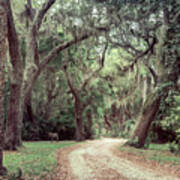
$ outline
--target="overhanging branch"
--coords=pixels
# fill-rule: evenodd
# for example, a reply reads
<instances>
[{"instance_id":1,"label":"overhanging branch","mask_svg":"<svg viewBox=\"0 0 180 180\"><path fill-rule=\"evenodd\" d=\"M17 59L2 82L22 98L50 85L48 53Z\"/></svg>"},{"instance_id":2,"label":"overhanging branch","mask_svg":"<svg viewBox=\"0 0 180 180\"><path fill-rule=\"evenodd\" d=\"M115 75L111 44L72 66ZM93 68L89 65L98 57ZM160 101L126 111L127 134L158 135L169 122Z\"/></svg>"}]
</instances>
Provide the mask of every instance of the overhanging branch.
<instances>
[{"instance_id":1,"label":"overhanging branch","mask_svg":"<svg viewBox=\"0 0 180 180\"><path fill-rule=\"evenodd\" d=\"M84 89L88 83L94 75L101 71L104 66L105 59L105 55L108 47L108 43L107 42L103 51L101 59L101 63L100 67L91 74L84 82L81 88L82 89Z\"/></svg>"},{"instance_id":2,"label":"overhanging branch","mask_svg":"<svg viewBox=\"0 0 180 180\"><path fill-rule=\"evenodd\" d=\"M152 42L149 47L149 48L137 55L133 61L130 65L126 66L123 68L118 68L119 70L123 72L127 72L128 70L133 68L134 66L138 61L140 59L146 55L148 54L148 52L152 51L154 47L154 45L155 45L157 41L155 37L154 37Z\"/></svg>"},{"instance_id":3,"label":"overhanging branch","mask_svg":"<svg viewBox=\"0 0 180 180\"><path fill-rule=\"evenodd\" d=\"M42 69L51 61L57 56L59 52L65 49L66 49L71 46L88 38L93 35L91 32L90 34L86 34L76 39L74 39L70 41L63 44L57 46L49 52L49 54L44 58L40 64L40 69Z\"/></svg>"},{"instance_id":4,"label":"overhanging branch","mask_svg":"<svg viewBox=\"0 0 180 180\"><path fill-rule=\"evenodd\" d=\"M33 45L33 48L32 46L34 53L34 61L37 66L39 66L39 58L38 45L37 40L38 32L40 28L44 17L47 12L52 5L54 4L56 0L49 0L43 4L41 9L38 13L34 20L33 25L31 31L32 34L29 36L31 36L31 40ZM28 0L28 7L29 5L32 11L32 9L31 0Z\"/></svg>"},{"instance_id":5,"label":"overhanging branch","mask_svg":"<svg viewBox=\"0 0 180 180\"><path fill-rule=\"evenodd\" d=\"M38 13L35 19L33 27L34 26L36 26L37 31L40 29L43 19L46 13L49 9L55 2L57 0L46 0L48 1L43 4L41 9Z\"/></svg>"},{"instance_id":6,"label":"overhanging branch","mask_svg":"<svg viewBox=\"0 0 180 180\"><path fill-rule=\"evenodd\" d=\"M154 80L154 87L156 87L158 81L158 77L154 69L148 65L146 65L148 69L152 75L152 76Z\"/></svg>"},{"instance_id":7,"label":"overhanging branch","mask_svg":"<svg viewBox=\"0 0 180 180\"><path fill-rule=\"evenodd\" d=\"M70 79L67 71L67 67L65 65L63 68L63 71L65 75L67 82L68 85L70 89L70 91L75 98L75 99L79 99L78 92L73 85Z\"/></svg>"},{"instance_id":8,"label":"overhanging branch","mask_svg":"<svg viewBox=\"0 0 180 180\"><path fill-rule=\"evenodd\" d=\"M8 37L9 49L9 53L11 58L10 58L12 65L15 70L16 74L17 74L18 69L21 69L21 56L19 42L18 35L15 27L14 20L11 7L10 0L8 0L6 1L7 9L8 12L7 13L8 29Z\"/></svg>"}]
</instances>

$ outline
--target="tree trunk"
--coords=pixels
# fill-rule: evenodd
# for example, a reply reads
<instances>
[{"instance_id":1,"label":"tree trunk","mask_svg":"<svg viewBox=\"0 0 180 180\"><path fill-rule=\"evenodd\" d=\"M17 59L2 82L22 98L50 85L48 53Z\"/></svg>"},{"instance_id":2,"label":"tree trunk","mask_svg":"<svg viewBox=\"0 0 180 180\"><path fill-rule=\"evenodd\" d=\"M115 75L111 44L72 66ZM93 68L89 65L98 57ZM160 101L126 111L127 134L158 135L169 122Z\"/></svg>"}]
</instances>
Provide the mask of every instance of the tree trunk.
<instances>
[{"instance_id":1,"label":"tree trunk","mask_svg":"<svg viewBox=\"0 0 180 180\"><path fill-rule=\"evenodd\" d=\"M5 4L0 0L0 176L5 175L6 173L6 169L7 168L3 167L3 150L4 134L3 130L4 122L4 112L5 114L4 107L4 96L5 96L4 92L5 82L4 84L5 78L5 67L6 55L7 37L7 16L6 11Z\"/></svg>"},{"instance_id":2,"label":"tree trunk","mask_svg":"<svg viewBox=\"0 0 180 180\"><path fill-rule=\"evenodd\" d=\"M12 150L16 150L18 146L22 146L22 140L21 136L22 130L22 125L24 112L27 105L30 106L30 110L32 110L32 108L29 103L29 100L31 100L31 95L32 89L40 73L40 71L36 69L33 68L33 66L29 67L24 70L24 74L21 76L27 77L29 78L26 78L20 79L19 84L15 84L11 83L11 88L10 103L9 101L10 106L8 114L8 116L6 128L6 134L5 149ZM33 118L33 116L32 112L30 112L31 114L31 118ZM32 122L35 119L31 119Z\"/></svg>"},{"instance_id":3,"label":"tree trunk","mask_svg":"<svg viewBox=\"0 0 180 180\"><path fill-rule=\"evenodd\" d=\"M155 92L148 96L144 106L141 114L130 139L130 142L127 143L129 144L139 148L144 146L146 138L147 138L148 132L149 129L151 124L155 117L157 112L158 112L160 106L160 102L161 98L162 97L158 96L157 92Z\"/></svg>"},{"instance_id":4,"label":"tree trunk","mask_svg":"<svg viewBox=\"0 0 180 180\"><path fill-rule=\"evenodd\" d=\"M9 150L16 150L18 146L20 146L22 145L22 141L21 136L22 126L24 111L27 110L28 110L28 114L32 123L34 123L33 115L32 111L31 100L31 92L34 85L38 77L39 73L39 71L34 72L30 77L30 74L28 79L26 79L19 81L19 84L12 84L11 82L11 88L10 103L9 101L10 106L8 114L8 116L6 128L6 135L5 148ZM29 74L32 72L32 69L25 69L26 73Z\"/></svg>"},{"instance_id":5,"label":"tree trunk","mask_svg":"<svg viewBox=\"0 0 180 180\"><path fill-rule=\"evenodd\" d=\"M11 84L10 91L11 93L9 103L10 107L9 108L7 121L6 126L6 134L5 145L5 149L12 150L16 150L16 147L21 145L22 144L21 139L21 125L19 122L20 118L20 114L22 110L21 107L22 102L21 95L21 84L17 84L19 83L15 84Z\"/></svg>"},{"instance_id":6,"label":"tree trunk","mask_svg":"<svg viewBox=\"0 0 180 180\"><path fill-rule=\"evenodd\" d=\"M86 132L86 138L91 139L92 137L92 114L91 110L90 110L86 112L87 121Z\"/></svg>"},{"instance_id":7,"label":"tree trunk","mask_svg":"<svg viewBox=\"0 0 180 180\"><path fill-rule=\"evenodd\" d=\"M75 115L76 131L76 140L79 141L83 141L84 139L83 127L82 114L81 104L80 100L76 98L75 101Z\"/></svg>"},{"instance_id":8,"label":"tree trunk","mask_svg":"<svg viewBox=\"0 0 180 180\"><path fill-rule=\"evenodd\" d=\"M32 88L37 78L40 73L46 66L51 61L56 57L59 52L73 45L90 37L93 33L83 35L78 39L72 40L64 44L56 46L42 61L41 63L39 62L38 45L37 41L38 33L45 15L49 9L55 2L55 0L48 1L43 4L34 21L32 21L32 25L31 29L28 29L27 38L26 37L27 42L26 44L27 46L25 70L23 68L23 64L21 56L21 52L19 46L18 34L17 34L14 22L14 20L11 8L11 4L10 0L6 0L7 9L8 19L8 32L9 52L12 66L11 79L10 91L11 91L9 104L10 104L8 115L7 122L6 130L7 138L5 146L7 150L8 149L15 150L17 146L22 145L21 138L21 132L24 107L25 100L28 93Z\"/></svg>"},{"instance_id":9,"label":"tree trunk","mask_svg":"<svg viewBox=\"0 0 180 180\"><path fill-rule=\"evenodd\" d=\"M25 98L25 102L24 115L23 114L24 120L25 120L29 121L33 126L35 124L33 111L32 106L32 93L33 92L29 91Z\"/></svg>"},{"instance_id":10,"label":"tree trunk","mask_svg":"<svg viewBox=\"0 0 180 180\"><path fill-rule=\"evenodd\" d=\"M39 12L39 14L34 22L35 23L32 27L32 29L28 29L28 34L26 40L27 40L27 44L26 61L25 68L23 71L23 65L17 32L14 24L14 20L11 8L11 4L10 0L6 0L8 13L8 33L9 49L12 67L11 78L11 85L10 89L11 92L9 104L10 104L7 121L6 136L7 137L5 145L6 149L16 150L16 148L22 144L21 137L21 132L22 124L24 109L24 105L26 97L31 90L40 72L41 71L37 68L39 61L38 63L39 58L38 54L37 37L37 32L41 25L44 16L47 11L52 5L56 1L52 0L51 2L44 4ZM49 60L55 56L52 56Z\"/></svg>"},{"instance_id":11,"label":"tree trunk","mask_svg":"<svg viewBox=\"0 0 180 180\"><path fill-rule=\"evenodd\" d=\"M155 79L156 83L159 83L159 91L158 89L153 92L148 96L143 109L142 113L134 131L128 144L133 145L137 147L143 147L151 124L155 117L159 109L161 99L164 100L167 96L169 90L173 87L172 85L174 82L173 78L171 81L171 75L176 76L176 70L174 73L174 68L168 69L166 63L164 63L168 60L171 60L174 64L180 60L178 59L174 59L173 55L169 56L169 52L171 52L173 48L175 48L178 44L179 43L175 44L176 41L172 41L176 39L175 32L172 28L176 27L177 21L176 23L169 18L174 16L169 16L170 10L169 13L167 7L164 6L163 11L163 24L160 29L158 36L158 43L156 46L156 54L157 72L157 76ZM168 23L172 21L174 23L173 25ZM173 13L175 12L173 8ZM177 29L176 32L178 32ZM170 33L173 32L173 34Z\"/></svg>"},{"instance_id":12,"label":"tree trunk","mask_svg":"<svg viewBox=\"0 0 180 180\"><path fill-rule=\"evenodd\" d=\"M12 70L8 70L10 71L9 76L10 74L10 93L9 106L7 122L6 127L6 132L5 147L6 149L15 150L17 146L21 145L21 124L19 123L20 115L22 110L21 107L22 102L21 95L22 95L21 91L23 76L23 70L21 58L18 36L15 28L14 21L9 0L6 1L7 4L8 24L8 34L9 50L10 58L12 66Z\"/></svg>"}]
</instances>

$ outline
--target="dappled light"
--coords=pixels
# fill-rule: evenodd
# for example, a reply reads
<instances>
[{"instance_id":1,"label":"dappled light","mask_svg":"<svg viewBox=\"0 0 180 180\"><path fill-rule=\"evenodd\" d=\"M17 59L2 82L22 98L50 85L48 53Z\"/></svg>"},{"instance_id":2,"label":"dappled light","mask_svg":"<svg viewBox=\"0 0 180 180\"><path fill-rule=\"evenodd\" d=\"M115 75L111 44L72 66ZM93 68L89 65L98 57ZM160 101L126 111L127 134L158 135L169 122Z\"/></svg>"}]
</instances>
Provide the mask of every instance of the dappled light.
<instances>
[{"instance_id":1,"label":"dappled light","mask_svg":"<svg viewBox=\"0 0 180 180\"><path fill-rule=\"evenodd\" d=\"M162 179L180 179L179 165L180 166L180 49L180 0L169 1L155 0L38 0L29 0L25 1L19 0L0 0L0 179L8 179L79 180L101 180ZM155 168L159 169L159 173Z\"/></svg>"}]
</instances>

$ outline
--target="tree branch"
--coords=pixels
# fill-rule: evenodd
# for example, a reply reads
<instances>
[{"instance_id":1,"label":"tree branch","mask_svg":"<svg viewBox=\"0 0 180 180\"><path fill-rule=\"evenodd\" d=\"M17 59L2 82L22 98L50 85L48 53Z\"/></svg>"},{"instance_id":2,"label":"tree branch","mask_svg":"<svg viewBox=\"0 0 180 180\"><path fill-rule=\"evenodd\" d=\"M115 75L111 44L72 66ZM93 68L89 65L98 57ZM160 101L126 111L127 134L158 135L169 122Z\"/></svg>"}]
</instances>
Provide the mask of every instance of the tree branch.
<instances>
[{"instance_id":1,"label":"tree branch","mask_svg":"<svg viewBox=\"0 0 180 180\"><path fill-rule=\"evenodd\" d=\"M130 89L126 94L119 97L118 96L119 101L122 101L120 102L124 101L134 93L138 86L138 81L139 71L139 67L136 63L137 69L135 77L134 81L135 79L135 81L133 85L131 85L133 86L128 89Z\"/></svg>"},{"instance_id":2,"label":"tree branch","mask_svg":"<svg viewBox=\"0 0 180 180\"><path fill-rule=\"evenodd\" d=\"M21 64L21 56L19 44L18 35L16 31L15 25L14 23L14 19L12 13L11 5L10 4L10 0L7 0L7 9L8 13L7 11L8 25L8 39L9 47L10 57L13 68L17 69L15 71L19 68L22 69L19 67Z\"/></svg>"},{"instance_id":3,"label":"tree branch","mask_svg":"<svg viewBox=\"0 0 180 180\"><path fill-rule=\"evenodd\" d=\"M57 0L49 0L43 4L42 7L42 8L38 13L35 19L33 27L34 26L35 26L37 31L40 29L43 19L46 13L49 9L55 2Z\"/></svg>"},{"instance_id":4,"label":"tree branch","mask_svg":"<svg viewBox=\"0 0 180 180\"><path fill-rule=\"evenodd\" d=\"M129 53L131 54L131 51L130 53L129 49L136 53L140 53L143 52L139 50L134 47L129 43L125 44L122 44L118 42L115 42L110 39L109 39L112 44L116 46L120 47L124 49Z\"/></svg>"},{"instance_id":5,"label":"tree branch","mask_svg":"<svg viewBox=\"0 0 180 180\"><path fill-rule=\"evenodd\" d=\"M33 25L32 25L30 37L31 41L30 44L33 46L30 48L33 48L34 63L38 66L39 66L39 58L38 45L37 40L38 32L41 26L43 19L45 15L49 9L55 2L57 0L49 0L43 4L41 10L40 10L35 18ZM27 5L29 10L32 15L31 14L31 19L33 19L33 11L32 7L31 0L28 0L28 5Z\"/></svg>"},{"instance_id":6,"label":"tree branch","mask_svg":"<svg viewBox=\"0 0 180 180\"><path fill-rule=\"evenodd\" d=\"M156 73L153 68L152 68L148 65L146 65L148 69L152 75L152 76L154 80L154 87L156 87L158 81L158 77Z\"/></svg>"},{"instance_id":7,"label":"tree branch","mask_svg":"<svg viewBox=\"0 0 180 180\"><path fill-rule=\"evenodd\" d=\"M82 89L84 89L88 83L94 75L101 71L104 66L105 59L105 55L108 47L108 43L106 43L106 45L104 49L102 54L100 67L91 74L84 82L81 88Z\"/></svg>"},{"instance_id":8,"label":"tree branch","mask_svg":"<svg viewBox=\"0 0 180 180\"><path fill-rule=\"evenodd\" d=\"M71 92L75 98L75 99L79 99L77 91L73 86L73 85L71 81L67 72L67 67L64 66L63 69L63 71L67 80L67 82Z\"/></svg>"},{"instance_id":9,"label":"tree branch","mask_svg":"<svg viewBox=\"0 0 180 180\"><path fill-rule=\"evenodd\" d=\"M34 17L35 10L33 10L32 5L32 4L31 0L28 0L27 5L26 9L27 8L26 10L30 11L26 13L29 13L29 16L32 21Z\"/></svg>"},{"instance_id":10,"label":"tree branch","mask_svg":"<svg viewBox=\"0 0 180 180\"><path fill-rule=\"evenodd\" d=\"M91 34L86 34L76 39L74 39L70 41L63 44L57 46L49 52L49 54L44 58L40 64L40 69L42 69L51 61L57 56L60 51L64 50L73 45L86 39L93 35L93 33L89 33Z\"/></svg>"},{"instance_id":11,"label":"tree branch","mask_svg":"<svg viewBox=\"0 0 180 180\"><path fill-rule=\"evenodd\" d=\"M120 71L125 72L126 72L130 69L132 69L139 59L143 57L148 54L148 52L153 50L154 46L155 45L157 41L155 37L154 37L152 42L149 47L149 48L137 55L133 61L130 65L126 66L122 69L123 68L118 68Z\"/></svg>"}]
</instances>

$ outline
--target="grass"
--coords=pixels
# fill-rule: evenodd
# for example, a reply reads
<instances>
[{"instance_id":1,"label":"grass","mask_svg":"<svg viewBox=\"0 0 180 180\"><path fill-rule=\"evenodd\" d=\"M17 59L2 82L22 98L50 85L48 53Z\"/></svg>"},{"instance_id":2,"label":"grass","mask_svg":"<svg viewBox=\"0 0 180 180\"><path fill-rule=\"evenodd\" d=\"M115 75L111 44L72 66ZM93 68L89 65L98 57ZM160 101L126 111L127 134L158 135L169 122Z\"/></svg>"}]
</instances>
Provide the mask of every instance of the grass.
<instances>
[{"instance_id":1,"label":"grass","mask_svg":"<svg viewBox=\"0 0 180 180\"><path fill-rule=\"evenodd\" d=\"M148 148L149 149L138 149L133 147L127 146L122 146L119 148L121 152L122 151L123 151L134 154L134 155L146 157L144 158L148 159L157 161L161 163L167 162L171 163L175 165L180 165L180 155L178 154L171 153L169 150L169 144L150 144Z\"/></svg>"},{"instance_id":2,"label":"grass","mask_svg":"<svg viewBox=\"0 0 180 180\"><path fill-rule=\"evenodd\" d=\"M55 143L49 142L27 142L23 143L24 147L20 148L17 152L12 152L6 151L4 154L4 164L8 170L8 173L11 177L13 174L17 174L19 168L20 169L21 169L24 175L28 177L43 176L49 173L53 172L53 170L57 165L57 163L55 153L57 149L76 144L75 142L69 141L65 141L61 142L57 142Z\"/></svg>"}]
</instances>

